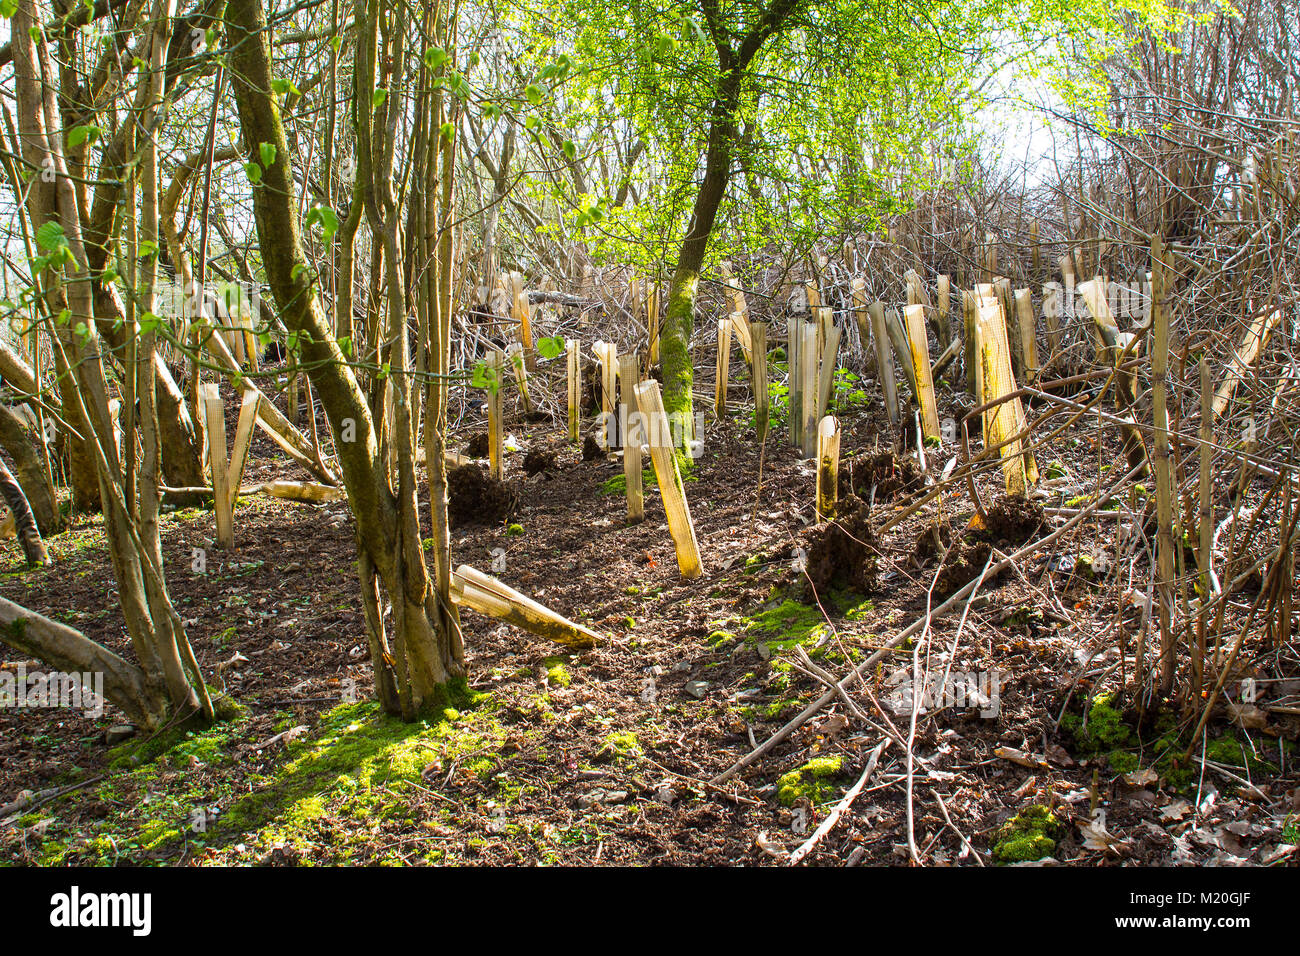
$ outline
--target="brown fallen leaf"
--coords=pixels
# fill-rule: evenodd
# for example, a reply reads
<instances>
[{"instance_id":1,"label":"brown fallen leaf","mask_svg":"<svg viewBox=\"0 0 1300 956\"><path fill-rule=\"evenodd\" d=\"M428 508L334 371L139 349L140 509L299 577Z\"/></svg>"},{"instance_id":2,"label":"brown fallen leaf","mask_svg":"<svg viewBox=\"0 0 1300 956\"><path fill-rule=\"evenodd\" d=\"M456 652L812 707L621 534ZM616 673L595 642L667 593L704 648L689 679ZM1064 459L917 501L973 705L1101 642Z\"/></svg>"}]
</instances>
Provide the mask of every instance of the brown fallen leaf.
<instances>
[{"instance_id":1,"label":"brown fallen leaf","mask_svg":"<svg viewBox=\"0 0 1300 956\"><path fill-rule=\"evenodd\" d=\"M1228 708L1229 715L1231 719L1245 729L1258 730L1264 730L1268 723L1268 712L1253 704L1228 701Z\"/></svg>"},{"instance_id":2,"label":"brown fallen leaf","mask_svg":"<svg viewBox=\"0 0 1300 956\"><path fill-rule=\"evenodd\" d=\"M1180 799L1176 799L1167 806L1160 810L1160 815L1162 819L1172 821L1180 820L1187 816L1191 811L1191 806L1186 800Z\"/></svg>"},{"instance_id":3,"label":"brown fallen leaf","mask_svg":"<svg viewBox=\"0 0 1300 956\"><path fill-rule=\"evenodd\" d=\"M1026 753L1017 749L1006 747L997 747L994 751L995 756L1025 767L1047 771L1051 769L1046 760L1039 756Z\"/></svg>"},{"instance_id":4,"label":"brown fallen leaf","mask_svg":"<svg viewBox=\"0 0 1300 956\"><path fill-rule=\"evenodd\" d=\"M1138 788L1144 788L1159 781L1159 776L1155 771L1150 768L1140 768L1139 770L1123 775L1124 781L1130 786Z\"/></svg>"},{"instance_id":5,"label":"brown fallen leaf","mask_svg":"<svg viewBox=\"0 0 1300 956\"><path fill-rule=\"evenodd\" d=\"M1106 829L1105 822L1105 811L1098 809L1090 822L1079 824L1080 832L1084 839L1083 844L1084 848L1100 852L1122 855L1128 848L1128 841L1115 836Z\"/></svg>"}]
</instances>

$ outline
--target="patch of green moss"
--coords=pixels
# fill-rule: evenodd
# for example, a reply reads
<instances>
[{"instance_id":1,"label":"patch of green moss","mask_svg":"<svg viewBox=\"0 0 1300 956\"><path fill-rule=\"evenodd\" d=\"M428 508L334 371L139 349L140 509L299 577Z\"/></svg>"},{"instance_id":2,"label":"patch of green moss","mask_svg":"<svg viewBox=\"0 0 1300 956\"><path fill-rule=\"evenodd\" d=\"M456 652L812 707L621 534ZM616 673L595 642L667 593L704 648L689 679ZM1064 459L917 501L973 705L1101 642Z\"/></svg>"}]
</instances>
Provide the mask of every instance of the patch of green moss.
<instances>
[{"instance_id":1,"label":"patch of green moss","mask_svg":"<svg viewBox=\"0 0 1300 956\"><path fill-rule=\"evenodd\" d=\"M401 818L411 813L404 798L415 793L426 767L435 766L439 772L464 772L478 776L496 769L492 753L502 745L507 734L485 695L477 695L478 709L464 714L449 707L423 720L408 723L382 713L377 701L341 705L324 714L311 738L288 743L290 758L271 774L254 779L259 788L235 801L220 818L219 829L226 834L248 834L256 844L293 843L309 838L315 821L322 816L373 819Z\"/></svg>"},{"instance_id":2,"label":"patch of green moss","mask_svg":"<svg viewBox=\"0 0 1300 956\"><path fill-rule=\"evenodd\" d=\"M637 735L630 731L613 732L604 738L604 747L620 755L629 756L641 753L641 747Z\"/></svg>"},{"instance_id":3,"label":"patch of green moss","mask_svg":"<svg viewBox=\"0 0 1300 956\"><path fill-rule=\"evenodd\" d=\"M756 613L749 621L748 632L754 640L765 639L770 650L788 649L819 637L826 627L825 619L820 608L803 604L787 598L776 605Z\"/></svg>"},{"instance_id":4,"label":"patch of green moss","mask_svg":"<svg viewBox=\"0 0 1300 956\"><path fill-rule=\"evenodd\" d=\"M603 482L600 487L600 493L605 495L620 494L626 494L626 475L620 472ZM652 469L643 469L642 476L642 483L643 489L649 487L657 487L657 479Z\"/></svg>"},{"instance_id":5,"label":"patch of green moss","mask_svg":"<svg viewBox=\"0 0 1300 956\"><path fill-rule=\"evenodd\" d=\"M1126 774L1135 772L1141 765L1136 755L1124 750L1113 750L1107 757L1108 766L1115 773Z\"/></svg>"},{"instance_id":6,"label":"patch of green moss","mask_svg":"<svg viewBox=\"0 0 1300 956\"><path fill-rule=\"evenodd\" d=\"M869 611L874 610L874 603L869 599L864 599L844 610L844 615L845 619L854 621L863 619Z\"/></svg>"},{"instance_id":7,"label":"patch of green moss","mask_svg":"<svg viewBox=\"0 0 1300 956\"><path fill-rule=\"evenodd\" d=\"M1115 707L1113 694L1101 694L1094 698L1088 712L1087 724L1076 714L1065 714L1061 721L1061 727L1073 737L1077 747L1089 753L1119 750L1132 746L1136 739L1131 727L1124 721L1123 714Z\"/></svg>"},{"instance_id":8,"label":"patch of green moss","mask_svg":"<svg viewBox=\"0 0 1300 956\"><path fill-rule=\"evenodd\" d=\"M778 791L777 798L782 805L792 806L802 798L806 798L813 806L825 803L839 795L840 788L837 781L842 771L842 757L837 755L813 758L799 768L782 775L777 782Z\"/></svg>"},{"instance_id":9,"label":"patch of green moss","mask_svg":"<svg viewBox=\"0 0 1300 956\"><path fill-rule=\"evenodd\" d=\"M749 641L765 640L771 651L785 650L818 639L829 627L821 606L806 604L786 597L774 605L759 611L748 618L747 633ZM858 620L874 607L870 600L852 592L838 591L833 593L823 602L829 612L840 615L849 620Z\"/></svg>"},{"instance_id":10,"label":"patch of green moss","mask_svg":"<svg viewBox=\"0 0 1300 956\"><path fill-rule=\"evenodd\" d=\"M192 756L204 763L212 762L233 736L237 725L246 716L246 710L228 697L217 696L215 690L211 690L216 721L209 725L198 714L149 736L132 738L108 751L108 765L115 769L134 767L153 762L164 754L174 753L183 759Z\"/></svg>"},{"instance_id":11,"label":"patch of green moss","mask_svg":"<svg viewBox=\"0 0 1300 956\"><path fill-rule=\"evenodd\" d=\"M1024 809L1000 828L992 852L994 860L1000 863L1011 863L1035 861L1052 855L1056 848L1056 841L1065 834L1065 826L1047 806L1034 805Z\"/></svg>"},{"instance_id":12,"label":"patch of green moss","mask_svg":"<svg viewBox=\"0 0 1300 956\"><path fill-rule=\"evenodd\" d=\"M549 657L544 660L543 665L546 669L546 674L548 681L552 686L569 687L573 681L567 669L565 657Z\"/></svg>"},{"instance_id":13,"label":"patch of green moss","mask_svg":"<svg viewBox=\"0 0 1300 956\"><path fill-rule=\"evenodd\" d=\"M800 706L800 701L789 698L782 698L764 705L758 713L761 719L767 721L773 721L781 718L784 713L790 710L797 710Z\"/></svg>"},{"instance_id":14,"label":"patch of green moss","mask_svg":"<svg viewBox=\"0 0 1300 956\"><path fill-rule=\"evenodd\" d=\"M1206 759L1223 765L1270 773L1278 773L1278 767L1269 761L1261 759L1249 744L1232 734L1221 737L1207 742L1205 750Z\"/></svg>"},{"instance_id":15,"label":"patch of green moss","mask_svg":"<svg viewBox=\"0 0 1300 956\"><path fill-rule=\"evenodd\" d=\"M519 536L524 534L524 529L522 525L516 523L512 523L507 527L506 532L507 536Z\"/></svg>"}]
</instances>

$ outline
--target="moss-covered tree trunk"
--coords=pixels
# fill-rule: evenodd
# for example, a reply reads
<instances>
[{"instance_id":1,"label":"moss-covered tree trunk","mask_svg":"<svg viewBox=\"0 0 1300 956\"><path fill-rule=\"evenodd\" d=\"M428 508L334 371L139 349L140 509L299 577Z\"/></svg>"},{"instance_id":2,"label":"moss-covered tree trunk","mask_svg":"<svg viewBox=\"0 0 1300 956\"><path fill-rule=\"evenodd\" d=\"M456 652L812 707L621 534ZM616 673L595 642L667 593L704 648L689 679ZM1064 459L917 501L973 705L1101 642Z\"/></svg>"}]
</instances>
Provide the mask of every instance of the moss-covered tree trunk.
<instances>
[{"instance_id":1,"label":"moss-covered tree trunk","mask_svg":"<svg viewBox=\"0 0 1300 956\"><path fill-rule=\"evenodd\" d=\"M689 346L694 327L694 314L697 290L712 231L730 180L732 159L738 139L737 115L749 68L766 42L786 27L800 0L774 0L765 8L759 6L748 13L749 29L739 30L727 22L715 4L702 2L700 9L718 57L718 71L710 111L703 177L696 195L689 226L681 244L671 284L661 332L661 359L663 370L663 399L666 413L682 424L681 435L689 440L694 419L692 397L693 375Z\"/></svg>"},{"instance_id":2,"label":"moss-covered tree trunk","mask_svg":"<svg viewBox=\"0 0 1300 956\"><path fill-rule=\"evenodd\" d=\"M729 182L731 158L737 131L734 117L738 96L738 74L731 73L724 76L714 101L709 131L704 176L697 194L689 226L681 245L675 270L670 284L667 306L660 335L660 352L663 374L665 412L674 420L680 420L682 437L688 441L692 436L693 414L693 371L690 352L697 289L710 237Z\"/></svg>"},{"instance_id":3,"label":"moss-covered tree trunk","mask_svg":"<svg viewBox=\"0 0 1300 956\"><path fill-rule=\"evenodd\" d=\"M378 698L386 710L408 719L444 705L464 687L464 664L445 628L434 626L436 606L414 517L414 471L402 453L395 487L381 445L375 417L331 329L316 293L316 279L304 255L288 148L278 106L271 89L270 41L263 0L235 0L227 5L232 83L249 160L265 167L252 196L257 234L268 283L287 329L298 334L302 365L325 409L338 451L349 505L357 525L358 566ZM377 0L373 0L359 28L358 72L373 77L373 45ZM408 370L392 366L406 413L398 425L408 452L410 441ZM374 87L358 75L358 108L368 108ZM389 302L398 323L404 318L401 298ZM274 146L275 160L265 165L262 146ZM391 605L391 618L382 613L385 597ZM358 180L368 175L359 162Z\"/></svg>"},{"instance_id":4,"label":"moss-covered tree trunk","mask_svg":"<svg viewBox=\"0 0 1300 956\"><path fill-rule=\"evenodd\" d=\"M55 353L67 375L63 385L64 405L76 411L73 421L82 423L82 446L91 463L104 516L104 530L114 568L119 603L140 667L130 665L78 632L53 627L14 607L11 627L0 638L58 666L81 663L106 668L105 693L135 720L152 729L174 718L213 717L212 707L180 619L171 604L163 577L157 541L146 544L126 502L122 467L108 406L109 399L82 227L82 207L61 148L53 63L39 31L34 0L20 0L13 22L15 97L24 160L50 176L36 176L26 198L26 211L37 228L56 225L58 240L46 241L61 254L37 275L50 296L66 304L66 313L52 337ZM155 0L150 53L151 75L160 79L165 62L165 25L171 21L173 0Z\"/></svg>"}]
</instances>

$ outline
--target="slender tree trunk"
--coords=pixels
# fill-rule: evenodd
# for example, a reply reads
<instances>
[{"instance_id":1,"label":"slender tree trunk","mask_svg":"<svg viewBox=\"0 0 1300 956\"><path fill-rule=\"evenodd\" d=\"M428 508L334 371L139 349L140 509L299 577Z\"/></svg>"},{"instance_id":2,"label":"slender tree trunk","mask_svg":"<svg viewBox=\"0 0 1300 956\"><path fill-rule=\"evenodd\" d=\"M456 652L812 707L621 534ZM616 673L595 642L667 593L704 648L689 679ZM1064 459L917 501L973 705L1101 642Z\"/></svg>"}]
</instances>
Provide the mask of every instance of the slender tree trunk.
<instances>
[{"instance_id":1,"label":"slender tree trunk","mask_svg":"<svg viewBox=\"0 0 1300 956\"><path fill-rule=\"evenodd\" d=\"M394 489L379 440L375 417L331 330L303 250L293 184L288 172L289 154L277 102L271 91L270 42L262 0L232 0L227 9L231 51L232 83L249 158L258 162L261 143L276 147L276 160L266 168L253 194L254 217L267 278L288 330L298 333L303 366L323 404L335 438L350 507L356 521L360 579L378 695L385 708L408 719L446 705L464 686L463 669L451 670L448 634L432 625L427 612L430 589L414 514L413 467L399 454L398 486ZM358 181L369 182L370 97L375 69L378 0L363 2L359 12L356 90L365 92L354 103L358 119ZM398 401L408 406L397 415L400 445L410 447L409 373L394 364ZM405 360L404 297L389 298L389 311L400 341L394 356ZM381 604L385 597L392 603L391 643ZM388 266L389 283L400 282L400 259ZM392 259L394 235L382 236Z\"/></svg>"},{"instance_id":2,"label":"slender tree trunk","mask_svg":"<svg viewBox=\"0 0 1300 956\"><path fill-rule=\"evenodd\" d=\"M62 530L64 522L58 507L55 491L34 444L38 439L14 413L6 407L0 406L0 444L11 457L17 472L16 478L41 534L50 535Z\"/></svg>"},{"instance_id":3,"label":"slender tree trunk","mask_svg":"<svg viewBox=\"0 0 1300 956\"><path fill-rule=\"evenodd\" d=\"M693 370L690 353L690 342L694 328L694 312L698 284L710 237L729 182L731 158L737 132L734 115L738 99L738 81L734 73L724 75L712 107L704 174L695 202L689 227L681 245L669 289L667 306L660 334L660 352L663 371L663 397L665 410L670 417L681 421L683 437L692 438L693 414L692 392Z\"/></svg>"},{"instance_id":4,"label":"slender tree trunk","mask_svg":"<svg viewBox=\"0 0 1300 956\"><path fill-rule=\"evenodd\" d=\"M15 525L16 535L23 550L29 566L41 566L51 563L26 496L18 482L3 461L0 459L0 495L12 513Z\"/></svg>"}]
</instances>

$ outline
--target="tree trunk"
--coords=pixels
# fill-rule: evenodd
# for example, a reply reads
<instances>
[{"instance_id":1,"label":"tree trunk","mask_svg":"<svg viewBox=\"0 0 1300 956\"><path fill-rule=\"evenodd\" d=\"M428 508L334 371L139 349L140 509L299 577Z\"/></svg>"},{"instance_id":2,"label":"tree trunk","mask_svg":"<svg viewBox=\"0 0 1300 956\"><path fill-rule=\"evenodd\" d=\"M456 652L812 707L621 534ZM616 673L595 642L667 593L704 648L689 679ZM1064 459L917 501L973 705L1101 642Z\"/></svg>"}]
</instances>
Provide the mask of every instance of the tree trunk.
<instances>
[{"instance_id":1,"label":"tree trunk","mask_svg":"<svg viewBox=\"0 0 1300 956\"><path fill-rule=\"evenodd\" d=\"M141 539L123 494L122 469L109 410L100 339L96 327L87 256L81 229L81 208L56 138L49 130L59 129L48 49L33 37L36 11L33 0L20 0L14 19L13 39L16 97L25 158L41 171L50 170L50 178L36 177L45 188L28 192L28 215L34 223L58 222L65 242L60 264L52 264L39 274L50 290L66 296L68 316L57 324L52 343L62 370L66 371L63 403L74 413L69 422L82 424L82 445L96 471L99 499L103 505L105 534L114 568L120 606L140 665L138 681L121 676L122 706L148 727L156 727L170 715L187 717L200 711L209 719L213 711L178 615L170 604L160 566ZM32 653L58 664L60 656L112 664L110 653L77 633L52 632L47 628L39 632L45 639L31 646ZM166 35L174 0L158 0L153 14L150 84L160 86Z\"/></svg>"},{"instance_id":2,"label":"tree trunk","mask_svg":"<svg viewBox=\"0 0 1300 956\"><path fill-rule=\"evenodd\" d=\"M4 598L0 598L0 641L64 672L103 674L104 696L124 711L132 722L145 727L155 727L162 722L164 711L157 696L152 691L139 668L74 629L22 607Z\"/></svg>"},{"instance_id":3,"label":"tree trunk","mask_svg":"<svg viewBox=\"0 0 1300 956\"><path fill-rule=\"evenodd\" d=\"M267 279L288 330L298 333L304 370L320 398L333 431L351 511L356 521L360 577L378 696L386 709L407 719L444 706L463 688L463 668L457 667L446 632L431 627L427 610L431 594L417 527L412 521L413 469L401 461L397 489L391 485L373 414L333 334L317 295L314 276L303 251L286 139L276 99L271 92L270 39L262 0L234 0L227 6L233 87L249 159L260 162L261 143L275 146L277 159L266 168L253 193L254 216ZM359 158L357 180L365 181L371 87L367 77L373 78L378 2L373 0L365 22L358 24L357 88L365 93L357 98ZM380 603L386 595L392 606L391 643ZM404 321L404 302L399 297L388 304L397 323ZM409 432L409 403L398 431ZM389 282L400 269L399 259L390 265ZM394 373L404 380L409 373L394 364ZM409 396L409 386L399 387L399 396ZM380 236L391 248L392 236Z\"/></svg>"},{"instance_id":4,"label":"tree trunk","mask_svg":"<svg viewBox=\"0 0 1300 956\"><path fill-rule=\"evenodd\" d=\"M9 408L0 406L0 445L10 456L17 472L16 478L41 534L49 536L63 530L63 517L59 511L55 491L38 453L32 432Z\"/></svg>"},{"instance_id":5,"label":"tree trunk","mask_svg":"<svg viewBox=\"0 0 1300 956\"><path fill-rule=\"evenodd\" d=\"M29 566L42 566L51 563L27 499L21 487L4 462L0 459L0 495L10 509L14 520L16 535L23 550Z\"/></svg>"},{"instance_id":6,"label":"tree trunk","mask_svg":"<svg viewBox=\"0 0 1300 956\"><path fill-rule=\"evenodd\" d=\"M738 101L738 81L736 72L723 75L712 106L704 175L695 202L689 227L680 247L677 264L669 287L667 307L660 332L660 351L663 373L663 397L665 409L670 419L681 422L681 433L686 440L693 438L693 369L690 353L690 342L694 328L694 311L699 278L718 211L725 196L730 174L731 157L737 134L734 116Z\"/></svg>"}]
</instances>

